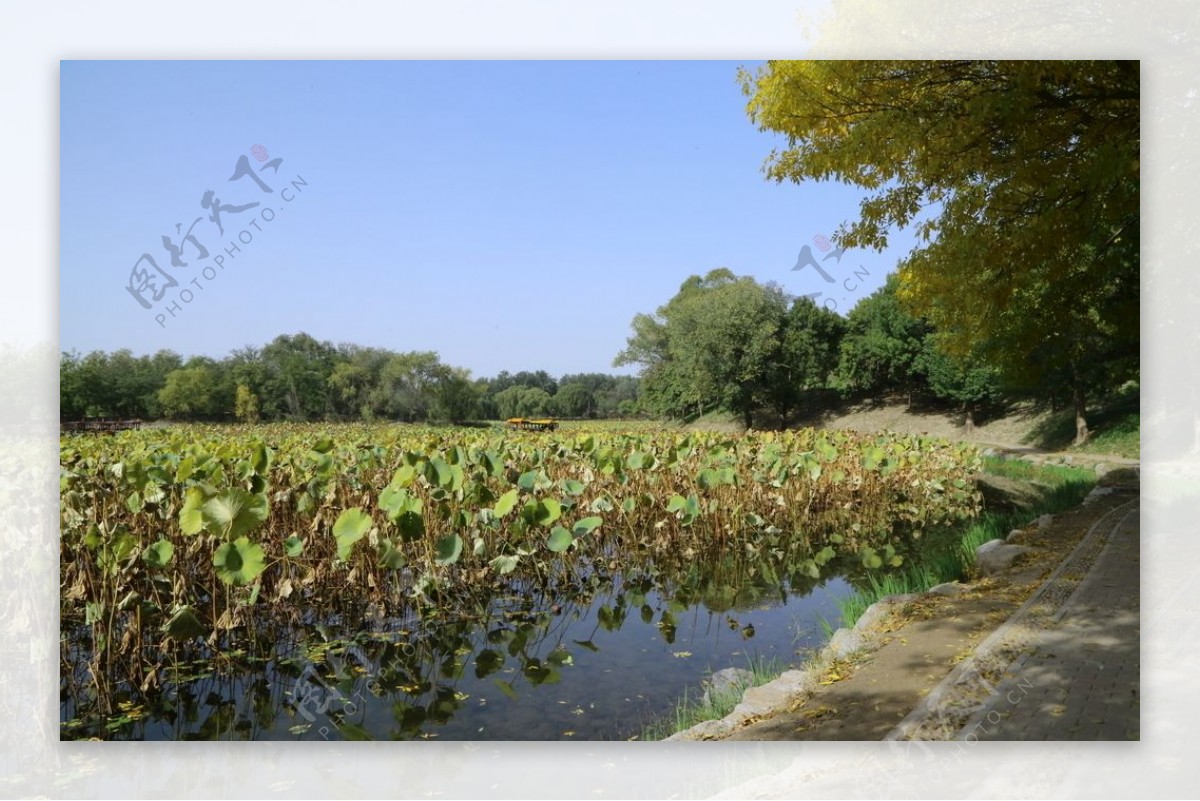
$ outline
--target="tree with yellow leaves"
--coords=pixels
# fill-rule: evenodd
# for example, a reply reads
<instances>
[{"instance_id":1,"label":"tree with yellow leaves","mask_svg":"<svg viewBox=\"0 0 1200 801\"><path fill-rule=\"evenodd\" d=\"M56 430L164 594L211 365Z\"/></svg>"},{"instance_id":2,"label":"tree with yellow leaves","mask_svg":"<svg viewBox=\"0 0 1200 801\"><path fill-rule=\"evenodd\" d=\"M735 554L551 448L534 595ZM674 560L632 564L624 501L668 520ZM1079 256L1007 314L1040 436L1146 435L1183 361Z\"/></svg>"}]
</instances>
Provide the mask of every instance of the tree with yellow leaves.
<instances>
[{"instance_id":1,"label":"tree with yellow leaves","mask_svg":"<svg viewBox=\"0 0 1200 801\"><path fill-rule=\"evenodd\" d=\"M1081 61L824 61L820 62L769 62L755 72L740 73L752 122L785 135L788 145L768 156L764 173L773 180L839 180L867 190L858 219L844 223L835 236L840 246L883 248L895 228L914 227L919 243L900 265L900 296L912 312L931 321L950 355L983 354L1013 384L1042 386L1059 380L1069 386L1075 404L1077 441L1087 439L1086 394L1095 386L1136 376L1138 368L1140 82L1137 62Z\"/></svg>"}]
</instances>

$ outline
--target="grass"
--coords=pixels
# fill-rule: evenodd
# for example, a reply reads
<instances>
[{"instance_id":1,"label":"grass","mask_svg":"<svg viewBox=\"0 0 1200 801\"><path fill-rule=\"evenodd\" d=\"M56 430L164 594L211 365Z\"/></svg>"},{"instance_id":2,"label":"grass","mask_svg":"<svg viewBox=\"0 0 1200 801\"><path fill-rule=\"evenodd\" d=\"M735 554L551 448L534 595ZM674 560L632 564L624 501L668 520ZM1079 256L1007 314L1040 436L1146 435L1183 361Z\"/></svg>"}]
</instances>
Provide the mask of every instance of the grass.
<instances>
[{"instance_id":1,"label":"grass","mask_svg":"<svg viewBox=\"0 0 1200 801\"><path fill-rule=\"evenodd\" d=\"M1049 415L1031 431L1025 442L1045 450L1062 450L1135 459L1140 457L1140 420L1139 411L1140 397L1137 384L1131 382L1098 408L1089 408L1087 419L1091 435L1081 446L1072 446L1075 435L1075 420L1073 411L1065 410Z\"/></svg>"},{"instance_id":2,"label":"grass","mask_svg":"<svg viewBox=\"0 0 1200 801\"><path fill-rule=\"evenodd\" d=\"M988 457L984 459L984 471L994 475L1029 481L1036 481L1049 487L1035 508L1018 512L984 512L963 530L955 547L936 555L919 565L879 576L869 575L867 586L837 601L843 626L851 627L871 605L889 595L918 593L942 583L961 580L969 576L974 568L976 551L979 546L994 539L1006 537L1011 530L1028 523L1031 517L1058 513L1078 506L1094 486L1097 479L1092 471L1070 467L1034 464L1020 460ZM831 630L832 624L825 624L825 628Z\"/></svg>"},{"instance_id":3,"label":"grass","mask_svg":"<svg viewBox=\"0 0 1200 801\"><path fill-rule=\"evenodd\" d=\"M1091 437L1082 445L1072 449L1079 452L1112 455L1133 459L1140 459L1140 415L1135 413L1127 415L1114 422Z\"/></svg>"},{"instance_id":4,"label":"grass","mask_svg":"<svg viewBox=\"0 0 1200 801\"><path fill-rule=\"evenodd\" d=\"M779 676L784 668L776 658L766 659L750 659L746 667L753 677L745 683L736 683L717 691L710 689L698 697L689 694L687 690L671 712L653 720L643 727L639 740L660 740L705 721L720 719L731 713L740 702L746 689L764 684Z\"/></svg>"}]
</instances>

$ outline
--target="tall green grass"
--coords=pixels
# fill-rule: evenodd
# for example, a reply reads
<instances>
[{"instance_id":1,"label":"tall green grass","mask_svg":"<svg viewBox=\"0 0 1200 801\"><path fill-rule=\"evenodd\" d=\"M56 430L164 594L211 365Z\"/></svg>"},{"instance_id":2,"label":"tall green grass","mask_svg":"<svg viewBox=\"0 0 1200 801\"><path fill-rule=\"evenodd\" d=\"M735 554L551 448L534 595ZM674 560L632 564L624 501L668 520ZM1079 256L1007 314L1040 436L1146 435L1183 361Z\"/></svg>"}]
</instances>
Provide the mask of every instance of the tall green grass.
<instances>
[{"instance_id":1,"label":"tall green grass","mask_svg":"<svg viewBox=\"0 0 1200 801\"><path fill-rule=\"evenodd\" d=\"M711 689L698 695L685 690L684 696L678 701L672 711L646 724L638 738L642 740L660 740L705 721L720 719L731 713L741 700L746 689L764 684L779 676L784 668L777 658L764 659L760 657L748 660L746 667L752 674L752 678L743 684L735 684L717 691Z\"/></svg>"},{"instance_id":2,"label":"tall green grass","mask_svg":"<svg viewBox=\"0 0 1200 801\"><path fill-rule=\"evenodd\" d=\"M1096 484L1096 476L1092 471L1079 468L1051 465L1040 465L1021 460L984 457L984 471L993 475L1029 481L1036 481L1049 487L1043 493L1041 502L1032 509L1018 512L986 511L964 528L954 547L930 555L919 564L880 575L870 574L867 586L837 601L842 626L852 627L868 607L887 596L922 592L938 584L961 580L970 576L974 569L976 548L991 540L1004 537L1013 529L1027 524L1031 518L1044 514L1055 514L1078 506Z\"/></svg>"}]
</instances>

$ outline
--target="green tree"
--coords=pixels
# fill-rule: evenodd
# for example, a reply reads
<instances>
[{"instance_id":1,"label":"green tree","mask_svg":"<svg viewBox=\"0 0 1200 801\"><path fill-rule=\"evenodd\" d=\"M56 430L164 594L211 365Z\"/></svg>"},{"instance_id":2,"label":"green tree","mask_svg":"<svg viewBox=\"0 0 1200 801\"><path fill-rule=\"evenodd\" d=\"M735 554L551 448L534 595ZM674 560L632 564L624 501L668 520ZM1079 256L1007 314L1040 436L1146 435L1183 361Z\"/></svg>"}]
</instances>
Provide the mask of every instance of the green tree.
<instances>
[{"instance_id":1,"label":"green tree","mask_svg":"<svg viewBox=\"0 0 1200 801\"><path fill-rule=\"evenodd\" d=\"M149 419L156 419L162 416L163 412L158 399L158 392L165 385L167 376L173 371L183 366L183 359L179 354L169 350L159 350L152 357L141 357L148 365L147 370L153 376L142 383L143 399L143 416Z\"/></svg>"},{"instance_id":2,"label":"green tree","mask_svg":"<svg viewBox=\"0 0 1200 801\"><path fill-rule=\"evenodd\" d=\"M596 416L601 418L630 417L640 413L641 393L641 380L635 376L612 376L612 383L610 387L595 390L594 395L596 406Z\"/></svg>"},{"instance_id":3,"label":"green tree","mask_svg":"<svg viewBox=\"0 0 1200 801\"><path fill-rule=\"evenodd\" d=\"M633 321L634 335L629 339L627 348L619 354L614 364L642 363L646 397L661 412L678 417L694 404L697 411L716 408L734 412L748 428L775 374L779 343L778 337L788 306L788 298L777 286L762 286L749 277L739 278L725 268L686 280L678 293L652 317L641 313Z\"/></svg>"},{"instance_id":4,"label":"green tree","mask_svg":"<svg viewBox=\"0 0 1200 801\"><path fill-rule=\"evenodd\" d=\"M568 383L559 383L558 391L553 397L553 407L555 414L566 417L595 417L596 403L592 390L585 383L576 381Z\"/></svg>"},{"instance_id":5,"label":"green tree","mask_svg":"<svg viewBox=\"0 0 1200 801\"><path fill-rule=\"evenodd\" d=\"M846 331L846 321L833 311L818 305L810 298L798 298L793 301L780 330L780 341L775 374L769 384L769 398L784 426L792 411L806 392L827 387L838 364L839 348Z\"/></svg>"},{"instance_id":6,"label":"green tree","mask_svg":"<svg viewBox=\"0 0 1200 801\"><path fill-rule=\"evenodd\" d=\"M859 218L840 228L836 238L841 246L883 248L890 229L913 225L922 241L900 265L903 301L942 332L940 344L952 354L984 353L1004 371L1006 379L1030 380L1031 363L1043 379L1052 373L1067 374L1076 406L1078 441L1086 438L1087 366L1117 352L1136 374L1135 348L1138 335L1138 264L1140 125L1140 80L1137 62L1022 61L850 62L771 62L754 73L740 73L751 119L762 128L785 134L789 145L768 157L766 173L775 180L839 179L867 190ZM1022 359L1029 339L1051 342L1035 359Z\"/></svg>"},{"instance_id":7,"label":"green tree","mask_svg":"<svg viewBox=\"0 0 1200 801\"><path fill-rule=\"evenodd\" d=\"M318 341L305 332L294 335L281 335L263 348L261 354L266 374L263 391L271 400L271 406L290 419L298 420L321 419L332 410L330 395L329 378L333 370L336 351L330 343Z\"/></svg>"},{"instance_id":8,"label":"green tree","mask_svg":"<svg viewBox=\"0 0 1200 801\"><path fill-rule=\"evenodd\" d=\"M73 378L73 385L77 394L76 405L82 412L82 417L110 417L116 414L117 399L115 381L109 366L108 355L101 351L92 351L77 362Z\"/></svg>"},{"instance_id":9,"label":"green tree","mask_svg":"<svg viewBox=\"0 0 1200 801\"><path fill-rule=\"evenodd\" d=\"M81 358L77 352L73 351L60 353L60 420L80 420L86 415L87 403L85 396L84 381L81 364Z\"/></svg>"},{"instance_id":10,"label":"green tree","mask_svg":"<svg viewBox=\"0 0 1200 801\"><path fill-rule=\"evenodd\" d=\"M905 394L911 406L913 393L924 387L920 359L925 349L925 340L930 331L929 326L906 311L897 298L898 280L893 273L880 289L859 301L848 315L845 335L841 342L837 376L838 386L846 391L877 395L889 392L899 392Z\"/></svg>"},{"instance_id":11,"label":"green tree","mask_svg":"<svg viewBox=\"0 0 1200 801\"><path fill-rule=\"evenodd\" d=\"M442 365L435 373L433 384L433 401L430 414L434 419L460 424L473 418L478 413L478 389L470 377L470 372L462 368L455 368Z\"/></svg>"},{"instance_id":12,"label":"green tree","mask_svg":"<svg viewBox=\"0 0 1200 801\"><path fill-rule=\"evenodd\" d=\"M552 396L542 388L519 385L514 385L496 394L493 398L500 418L505 419L516 417L542 417L552 413Z\"/></svg>"},{"instance_id":13,"label":"green tree","mask_svg":"<svg viewBox=\"0 0 1200 801\"><path fill-rule=\"evenodd\" d=\"M159 392L159 400L166 415L172 419L192 419L211 416L217 413L217 386L215 373L210 367L203 364L197 364L178 369L168 374L165 385Z\"/></svg>"},{"instance_id":14,"label":"green tree","mask_svg":"<svg viewBox=\"0 0 1200 801\"><path fill-rule=\"evenodd\" d=\"M431 407L434 402L434 388L441 365L437 354L433 352L391 353L380 371L378 382L371 396L372 403L382 416L409 422L428 420Z\"/></svg>"},{"instance_id":15,"label":"green tree","mask_svg":"<svg viewBox=\"0 0 1200 801\"><path fill-rule=\"evenodd\" d=\"M937 334L933 333L926 336L922 353L916 358L916 368L922 375L931 393L940 399L957 403L964 414L964 427L968 435L974 432L975 414L981 405L999 400L1001 393L998 370L975 357L962 358L949 356L936 346Z\"/></svg>"},{"instance_id":16,"label":"green tree","mask_svg":"<svg viewBox=\"0 0 1200 801\"><path fill-rule=\"evenodd\" d=\"M260 415L258 396L245 384L238 384L236 390L234 414L239 421L250 423L258 422Z\"/></svg>"},{"instance_id":17,"label":"green tree","mask_svg":"<svg viewBox=\"0 0 1200 801\"><path fill-rule=\"evenodd\" d=\"M476 413L479 418L487 420L493 420L499 418L499 411L495 402L493 394L489 394L490 384L488 378L479 378L474 381L476 400Z\"/></svg>"}]
</instances>

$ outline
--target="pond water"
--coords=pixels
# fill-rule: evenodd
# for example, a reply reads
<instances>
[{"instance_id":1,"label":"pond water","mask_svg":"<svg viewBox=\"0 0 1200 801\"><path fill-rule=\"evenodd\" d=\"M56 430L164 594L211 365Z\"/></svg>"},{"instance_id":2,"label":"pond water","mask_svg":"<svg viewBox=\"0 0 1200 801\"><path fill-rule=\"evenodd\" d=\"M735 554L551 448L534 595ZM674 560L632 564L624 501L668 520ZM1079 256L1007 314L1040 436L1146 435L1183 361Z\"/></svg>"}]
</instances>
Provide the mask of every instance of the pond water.
<instances>
[{"instance_id":1,"label":"pond water","mask_svg":"<svg viewBox=\"0 0 1200 801\"><path fill-rule=\"evenodd\" d=\"M686 593L674 592L669 599L653 586L618 580L577 602L530 602L528 598L492 599L482 615L415 621L377 619L351 638L335 624L292 626L267 653L242 657L234 667L198 668L190 678L184 664L150 704L140 705L125 723L94 734L119 739L262 739L621 740L637 736L652 719L670 713L683 696L698 697L712 672L762 661L786 669L825 641L821 620L838 621L837 599L853 591L845 579L832 577L789 591L786 585L747 587L720 601L687 601ZM63 721L76 716L75 703L63 695Z\"/></svg>"}]
</instances>

